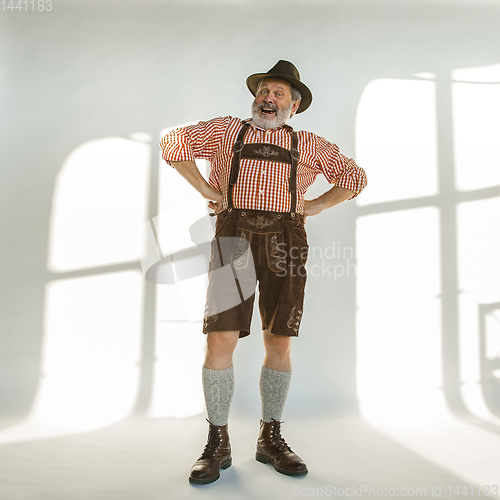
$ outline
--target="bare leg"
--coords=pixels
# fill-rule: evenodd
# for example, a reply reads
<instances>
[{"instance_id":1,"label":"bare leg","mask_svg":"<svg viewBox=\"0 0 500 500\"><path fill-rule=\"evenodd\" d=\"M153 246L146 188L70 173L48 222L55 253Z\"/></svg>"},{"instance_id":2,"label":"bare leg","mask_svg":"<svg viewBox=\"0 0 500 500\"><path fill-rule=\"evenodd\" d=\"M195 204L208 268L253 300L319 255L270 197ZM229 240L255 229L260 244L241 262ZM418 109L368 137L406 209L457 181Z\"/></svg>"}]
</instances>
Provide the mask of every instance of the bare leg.
<instances>
[{"instance_id":1,"label":"bare leg","mask_svg":"<svg viewBox=\"0 0 500 500\"><path fill-rule=\"evenodd\" d=\"M207 347L204 367L214 370L220 370L228 368L232 366L233 362L232 358L234 350L237 344L239 336L239 331L216 331L207 334Z\"/></svg>"},{"instance_id":2,"label":"bare leg","mask_svg":"<svg viewBox=\"0 0 500 500\"><path fill-rule=\"evenodd\" d=\"M283 371L290 371L292 368L290 355L291 341L291 337L284 336L273 334L268 330L264 330L263 333L264 344L266 353L263 365L266 367L276 370Z\"/></svg>"}]
</instances>

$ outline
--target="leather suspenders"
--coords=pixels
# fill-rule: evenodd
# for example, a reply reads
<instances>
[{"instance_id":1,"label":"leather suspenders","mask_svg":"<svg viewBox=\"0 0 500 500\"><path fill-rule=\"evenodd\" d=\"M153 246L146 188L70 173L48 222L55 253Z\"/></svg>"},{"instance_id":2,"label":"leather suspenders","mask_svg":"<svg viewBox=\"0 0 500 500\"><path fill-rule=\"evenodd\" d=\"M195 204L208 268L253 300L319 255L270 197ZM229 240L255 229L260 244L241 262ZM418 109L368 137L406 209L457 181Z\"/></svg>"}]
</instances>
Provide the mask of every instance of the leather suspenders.
<instances>
[{"instance_id":1,"label":"leather suspenders","mask_svg":"<svg viewBox=\"0 0 500 500\"><path fill-rule=\"evenodd\" d=\"M298 161L300 157L300 153L298 149L298 140L297 135L294 130L291 135L292 135L292 148L290 151L291 161L291 165L289 185L289 190L291 194L291 208L290 210L293 215L296 211L297 199L297 184L296 180L297 174L297 167Z\"/></svg>"},{"instance_id":2,"label":"leather suspenders","mask_svg":"<svg viewBox=\"0 0 500 500\"><path fill-rule=\"evenodd\" d=\"M241 152L244 146L243 141L245 134L250 126L248 123L243 125L237 137L237 141L233 146L233 157L231 165L231 169L229 179L227 198L228 198L228 208L232 210L234 208L233 203L233 188L237 181L239 172L240 160L241 156Z\"/></svg>"},{"instance_id":3,"label":"leather suspenders","mask_svg":"<svg viewBox=\"0 0 500 500\"><path fill-rule=\"evenodd\" d=\"M233 210L233 190L238 178L240 162L241 158L248 159L278 162L291 165L290 171L289 188L291 195L291 203L290 210L292 217L295 215L297 202L297 188L296 183L298 161L300 157L300 153L298 150L298 139L295 131L291 132L292 148L289 150L276 145L265 143L256 143L244 144L243 140L250 126L247 122L241 129L237 137L237 141L233 146L233 156L229 180L227 197L228 201L228 209Z\"/></svg>"}]
</instances>

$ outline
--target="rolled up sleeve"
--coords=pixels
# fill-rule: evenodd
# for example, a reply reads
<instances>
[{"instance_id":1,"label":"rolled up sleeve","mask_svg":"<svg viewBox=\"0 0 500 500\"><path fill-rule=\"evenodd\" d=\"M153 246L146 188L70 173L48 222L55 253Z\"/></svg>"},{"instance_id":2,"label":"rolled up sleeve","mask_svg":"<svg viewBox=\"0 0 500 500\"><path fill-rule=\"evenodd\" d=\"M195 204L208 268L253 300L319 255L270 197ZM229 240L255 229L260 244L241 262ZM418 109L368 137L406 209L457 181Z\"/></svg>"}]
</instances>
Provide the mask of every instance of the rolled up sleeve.
<instances>
[{"instance_id":1,"label":"rolled up sleeve","mask_svg":"<svg viewBox=\"0 0 500 500\"><path fill-rule=\"evenodd\" d=\"M208 121L201 121L194 125L177 128L166 134L160 141L160 147L162 151L162 157L168 164L172 166L172 161L193 161L196 159L204 159L210 161L216 153L217 148L220 143L230 117L221 117Z\"/></svg>"},{"instance_id":2,"label":"rolled up sleeve","mask_svg":"<svg viewBox=\"0 0 500 500\"><path fill-rule=\"evenodd\" d=\"M355 193L350 199L354 198L364 189L367 184L367 177L364 169L358 166L354 160L342 154L337 145L329 142L322 138L318 138L316 150L318 166L321 171L329 183L339 187L343 187Z\"/></svg>"},{"instance_id":3,"label":"rolled up sleeve","mask_svg":"<svg viewBox=\"0 0 500 500\"><path fill-rule=\"evenodd\" d=\"M172 161L194 161L193 151L189 137L185 128L177 128L164 136L160 142L160 147L162 151L162 157L168 164L172 166Z\"/></svg>"}]
</instances>

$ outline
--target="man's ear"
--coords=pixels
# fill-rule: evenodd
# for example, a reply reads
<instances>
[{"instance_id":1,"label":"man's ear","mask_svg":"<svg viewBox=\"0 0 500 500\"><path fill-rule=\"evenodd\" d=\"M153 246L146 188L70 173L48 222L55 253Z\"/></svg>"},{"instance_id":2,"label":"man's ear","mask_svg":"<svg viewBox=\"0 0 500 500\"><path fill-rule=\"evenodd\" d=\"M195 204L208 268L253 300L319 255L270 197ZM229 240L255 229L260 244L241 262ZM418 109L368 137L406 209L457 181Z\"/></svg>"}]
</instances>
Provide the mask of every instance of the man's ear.
<instances>
[{"instance_id":1,"label":"man's ear","mask_svg":"<svg viewBox=\"0 0 500 500\"><path fill-rule=\"evenodd\" d=\"M300 100L294 102L292 107L291 114L294 115L299 107L300 105Z\"/></svg>"}]
</instances>

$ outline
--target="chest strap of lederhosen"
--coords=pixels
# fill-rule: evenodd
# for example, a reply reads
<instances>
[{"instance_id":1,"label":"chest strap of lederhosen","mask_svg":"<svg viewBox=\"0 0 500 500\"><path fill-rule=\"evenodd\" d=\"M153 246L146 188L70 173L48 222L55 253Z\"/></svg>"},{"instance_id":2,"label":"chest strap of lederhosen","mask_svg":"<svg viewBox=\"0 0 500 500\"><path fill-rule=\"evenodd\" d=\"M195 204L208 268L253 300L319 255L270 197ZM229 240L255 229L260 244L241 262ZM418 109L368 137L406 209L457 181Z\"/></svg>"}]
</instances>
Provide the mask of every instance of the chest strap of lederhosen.
<instances>
[{"instance_id":1,"label":"chest strap of lederhosen","mask_svg":"<svg viewBox=\"0 0 500 500\"><path fill-rule=\"evenodd\" d=\"M233 190L238 178L240 162L241 158L265 161L270 161L290 164L289 192L291 193L291 201L290 210L292 217L296 214L297 196L297 166L300 155L298 148L298 139L295 131L291 132L292 148L288 150L279 146L267 143L256 143L244 144L243 139L250 126L248 123L244 124L237 137L237 141L233 146L233 156L229 180L227 197L229 210L233 210Z\"/></svg>"}]
</instances>

